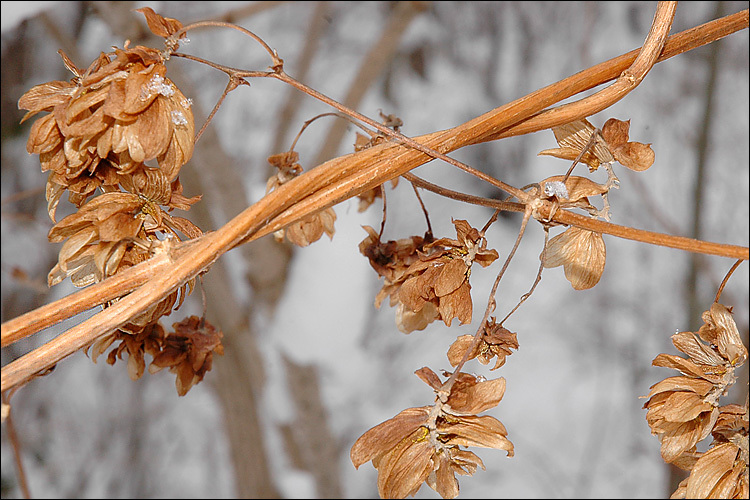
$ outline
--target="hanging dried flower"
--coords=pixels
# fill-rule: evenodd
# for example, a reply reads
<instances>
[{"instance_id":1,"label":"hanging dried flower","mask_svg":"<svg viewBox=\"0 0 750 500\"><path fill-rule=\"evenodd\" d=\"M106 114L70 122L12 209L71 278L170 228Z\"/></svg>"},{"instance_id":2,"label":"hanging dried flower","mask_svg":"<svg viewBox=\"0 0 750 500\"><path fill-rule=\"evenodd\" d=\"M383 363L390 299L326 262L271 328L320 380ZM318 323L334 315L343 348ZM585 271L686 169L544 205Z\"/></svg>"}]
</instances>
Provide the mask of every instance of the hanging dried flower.
<instances>
[{"instance_id":1,"label":"hanging dried flower","mask_svg":"<svg viewBox=\"0 0 750 500\"><path fill-rule=\"evenodd\" d=\"M332 207L330 207L306 216L275 232L274 236L277 241L282 242L285 236L292 244L304 247L320 239L325 232L332 240L335 229L334 224L337 217ZM298 162L300 157L296 151L289 151L268 157L268 162L277 168L277 172L268 179L266 186L266 193L270 192L301 174L303 169Z\"/></svg>"},{"instance_id":2,"label":"hanging dried flower","mask_svg":"<svg viewBox=\"0 0 750 500\"><path fill-rule=\"evenodd\" d=\"M423 329L431 322L437 319L442 319L448 327L456 317L463 325L471 321L473 305L470 293L471 288L469 277L472 265L476 262L485 268L499 257L496 250L487 250L485 238L465 220L453 220L457 233L457 239L440 238L424 246L425 253L418 255L419 259L409 266L391 287L391 305L398 304L397 313L397 326L405 333Z\"/></svg>"},{"instance_id":3,"label":"hanging dried flower","mask_svg":"<svg viewBox=\"0 0 750 500\"><path fill-rule=\"evenodd\" d=\"M497 324L495 318L490 318L483 330L481 339L468 355L467 360L476 358L481 364L488 365L493 358L497 358L495 364L490 370L496 370L505 364L506 357L512 354L511 349L518 349L518 343L516 334ZM474 335L461 335L450 347L447 356L451 365L456 366L461 362L466 352L474 343Z\"/></svg>"},{"instance_id":4,"label":"hanging dried flower","mask_svg":"<svg viewBox=\"0 0 750 500\"><path fill-rule=\"evenodd\" d=\"M600 279L604 269L606 258L606 248L601 234L572 226L565 231L549 240L547 244L543 265L547 268L551 268L563 265L565 276L571 284L574 289L579 290L589 289L597 284Z\"/></svg>"},{"instance_id":5,"label":"hanging dried flower","mask_svg":"<svg viewBox=\"0 0 750 500\"><path fill-rule=\"evenodd\" d=\"M460 373L444 404L437 396L436 405L408 409L367 431L355 442L350 452L351 460L356 468L371 460L378 472L378 490L381 498L404 498L417 492L424 482L444 498L455 498L459 492L459 486L455 474L471 475L480 467L484 470L484 465L478 456L462 447L475 446L505 450L509 457L513 456L513 445L507 438L507 431L501 422L490 416L478 416L474 414L495 407L502 398L505 390L505 379L481 380L470 374ZM415 373L439 394L443 384L433 371L425 367Z\"/></svg>"},{"instance_id":6,"label":"hanging dried flower","mask_svg":"<svg viewBox=\"0 0 750 500\"><path fill-rule=\"evenodd\" d=\"M560 148L542 150L538 155L548 155L567 160L574 161L588 145L588 150L583 154L581 161L589 166L590 171L596 171L601 164L610 164L616 161L628 168L635 171L642 171L647 169L654 163L655 155L649 144L629 141L629 131L630 121L622 121L611 117L605 122L600 135L591 123L584 119L571 122L552 129Z\"/></svg>"},{"instance_id":7,"label":"hanging dried flower","mask_svg":"<svg viewBox=\"0 0 750 500\"><path fill-rule=\"evenodd\" d=\"M200 382L212 367L213 354L223 355L223 346L220 342L224 334L204 319L196 316L191 316L173 325L174 331L166 336L163 349L153 360L149 368L149 373L155 373L166 367L176 375L176 386L178 395L182 396L186 394L192 386Z\"/></svg>"},{"instance_id":8,"label":"hanging dried flower","mask_svg":"<svg viewBox=\"0 0 750 500\"><path fill-rule=\"evenodd\" d=\"M69 190L69 200L79 208L98 187L110 192L127 177L148 171L151 181L165 187L159 192L169 199L169 184L175 180L182 165L188 161L193 152L194 126L191 103L165 75L166 69L161 53L155 49L138 46L133 48L117 49L110 55L102 53L85 71L79 69L62 53L64 63L75 75L71 82L56 81L34 86L19 99L19 108L29 110L24 120L44 110L50 113L34 122L27 144L27 151L40 155L42 171L50 171L47 183L48 212L53 222L59 200L65 190ZM156 160L158 168L144 165L149 160Z\"/></svg>"},{"instance_id":9,"label":"hanging dried flower","mask_svg":"<svg viewBox=\"0 0 750 500\"><path fill-rule=\"evenodd\" d=\"M651 430L661 440L661 454L665 461L692 472L679 486L671 498L742 498L748 495L748 408L737 405L719 406L718 400L736 380L735 370L747 360L747 350L740 338L729 309L715 302L709 310L703 313L704 324L697 333L683 332L672 335L672 341L678 350L688 355L688 358L660 353L653 361L653 365L674 368L682 372L682 376L670 377L652 386L644 407L648 410L646 418ZM713 442L705 453L696 452L696 444L710 435L714 437Z\"/></svg>"}]
</instances>

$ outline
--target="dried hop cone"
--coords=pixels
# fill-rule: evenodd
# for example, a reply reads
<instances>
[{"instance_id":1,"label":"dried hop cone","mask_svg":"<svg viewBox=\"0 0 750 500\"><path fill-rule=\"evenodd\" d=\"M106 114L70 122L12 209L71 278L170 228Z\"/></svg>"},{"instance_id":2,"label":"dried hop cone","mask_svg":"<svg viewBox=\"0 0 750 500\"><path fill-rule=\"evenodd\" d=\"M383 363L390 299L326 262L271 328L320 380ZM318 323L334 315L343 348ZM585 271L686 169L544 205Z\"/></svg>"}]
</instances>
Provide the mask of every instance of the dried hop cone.
<instances>
[{"instance_id":1,"label":"dried hop cone","mask_svg":"<svg viewBox=\"0 0 750 500\"><path fill-rule=\"evenodd\" d=\"M748 352L741 340L729 308L715 302L703 315L704 325L696 332L681 332L672 336L672 342L678 350L688 355L688 358L660 353L653 361L653 365L677 369L683 375L670 377L652 386L644 407L648 410L646 418L653 434L657 435L661 442L661 454L665 461L689 470L696 463L695 445L713 433L716 443L728 442L747 443L747 426L743 426L736 415L741 414L730 407L719 407L719 399L736 380L736 369L747 360Z\"/></svg>"},{"instance_id":2,"label":"dried hop cone","mask_svg":"<svg viewBox=\"0 0 750 500\"><path fill-rule=\"evenodd\" d=\"M141 46L129 48L117 49L111 54L101 54L85 71L80 69L60 50L65 65L75 76L69 81L53 81L35 86L24 94L18 102L19 108L29 110L23 120L43 111L50 112L34 122L27 144L28 153L39 154L42 171L50 171L47 183L48 213L54 222L56 208L64 190L69 189L69 200L79 208L97 187L112 192L125 178L146 172L151 177L149 185L161 185L164 193L148 193L150 199L161 198L169 200L170 183L175 180L182 165L191 158L194 144L194 121L190 102L166 75L163 53L155 49ZM128 188L144 183L131 180ZM145 165L150 160L156 160L157 165Z\"/></svg>"},{"instance_id":3,"label":"dried hop cone","mask_svg":"<svg viewBox=\"0 0 750 500\"><path fill-rule=\"evenodd\" d=\"M285 228L275 232L274 236L277 241L282 242L285 236L292 243L301 247L307 246L321 238L324 233L332 239L335 229L336 214L332 207L325 209L306 216L292 223ZM273 155L268 158L269 163L279 170L267 180L266 194L270 192L301 174L303 169L298 162L300 157L296 151L289 151Z\"/></svg>"},{"instance_id":4,"label":"dried hop cone","mask_svg":"<svg viewBox=\"0 0 750 500\"><path fill-rule=\"evenodd\" d=\"M448 327L456 317L462 325L471 322L473 307L470 291L471 287L469 280L472 266L475 262L486 268L499 257L496 250L487 248L487 241L479 231L464 220L453 220L457 235L457 239L443 238L426 243L419 248L415 245L416 241L400 240L396 244L405 248L404 257L408 257L409 267L396 266L390 276L386 274L386 281L382 290L378 295L378 305L385 294L389 294L391 305L397 305L396 322L399 329L405 333L423 329L434 320L442 320Z\"/></svg>"},{"instance_id":5,"label":"dried hop cone","mask_svg":"<svg viewBox=\"0 0 750 500\"><path fill-rule=\"evenodd\" d=\"M378 490L381 498L404 498L417 492L424 482L444 498L455 498L459 492L459 485L455 475L472 475L480 467L485 468L481 459L474 453L461 447L495 448L506 451L509 458L514 455L514 446L507 438L507 430L500 421L489 415L479 416L475 414L494 408L502 399L505 389L505 379L485 380L466 373L459 374L443 404L406 409L394 417L368 430L355 442L350 452L350 458L356 468L371 460L373 465L378 471ZM444 386L437 374L427 367L423 367L415 373L439 394Z\"/></svg>"}]
</instances>

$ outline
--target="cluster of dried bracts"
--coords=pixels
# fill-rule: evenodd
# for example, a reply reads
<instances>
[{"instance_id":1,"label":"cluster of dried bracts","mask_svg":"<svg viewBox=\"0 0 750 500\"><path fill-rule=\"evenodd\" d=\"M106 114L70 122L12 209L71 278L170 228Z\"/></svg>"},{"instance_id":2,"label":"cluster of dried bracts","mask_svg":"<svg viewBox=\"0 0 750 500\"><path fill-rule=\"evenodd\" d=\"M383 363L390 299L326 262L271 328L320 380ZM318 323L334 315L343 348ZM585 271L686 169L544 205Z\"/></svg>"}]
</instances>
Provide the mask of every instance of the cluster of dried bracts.
<instances>
[{"instance_id":1,"label":"cluster of dried bracts","mask_svg":"<svg viewBox=\"0 0 750 500\"><path fill-rule=\"evenodd\" d=\"M71 81L54 81L35 86L20 98L18 107L28 110L24 120L41 112L48 112L33 123L27 146L29 153L39 154L42 171L49 172L46 189L49 216L55 224L48 235L50 241L63 244L55 266L47 276L50 287L69 277L74 285L81 287L99 282L151 257L155 243L167 238L196 238L203 232L187 219L169 214L173 209L188 210L200 197L185 198L178 176L181 168L192 156L195 132L191 102L166 75L168 52L142 46L130 47L127 42L124 48L102 54L84 70L79 68L60 50L64 64L73 74ZM150 370L169 367L178 373L176 385L181 396L211 368L211 352L221 352L221 333L202 322L197 327L194 320L174 324L175 332L166 332L158 320L179 306L194 285L194 279L95 344L93 360L115 341L120 342L107 359L111 365L125 352L129 353L128 372L136 380L144 371L143 352L154 355ZM178 21L163 18L147 8L141 9L155 33L167 37L182 27ZM56 213L64 192L77 211L56 222ZM205 334L206 340L197 339Z\"/></svg>"},{"instance_id":2,"label":"cluster of dried bracts","mask_svg":"<svg viewBox=\"0 0 750 500\"><path fill-rule=\"evenodd\" d=\"M720 405L719 400L736 381L738 368L747 361L748 351L741 339L730 309L716 301L702 316L704 323L697 332L680 332L672 336L672 341L677 349L689 357L685 358L676 355L660 354L653 360L653 365L677 369L683 374L668 378L652 386L644 407L648 410L646 418L651 430L661 440L661 454L665 461L691 473L680 485L671 498L747 498L749 493L748 466L750 454L748 447L748 402L743 406L735 404ZM696 445L711 435L713 439L706 452L698 452Z\"/></svg>"},{"instance_id":3,"label":"cluster of dried bracts","mask_svg":"<svg viewBox=\"0 0 750 500\"><path fill-rule=\"evenodd\" d=\"M151 31L165 39L165 50L125 46L100 56L84 70L60 52L74 78L37 85L22 96L18 106L29 111L25 119L44 111L31 128L27 150L40 156L42 171L49 172L46 192L49 216L55 224L48 234L51 242L63 243L58 260L48 277L50 287L69 277L77 287L101 281L150 258L165 239L198 238L203 232L188 220L169 214L174 209L186 210L201 197L185 198L179 179L180 169L192 156L196 135L190 101L167 76L166 63L184 35L181 23L142 8ZM457 475L472 475L484 463L469 447L497 448L512 456L514 449L504 425L494 417L479 414L497 406L506 391L503 377L491 380L462 371L465 363L474 360L498 370L518 346L517 335L502 325L512 312L499 323L493 315L496 303L492 296L476 335L459 335L446 353L454 372L443 372L444 380L427 366L415 372L435 392L433 405L409 408L364 433L351 448L351 459L356 468L370 460L378 472L378 491L383 498L402 498L416 493L424 482L446 499L459 495ZM690 358L661 354L653 364L677 369L684 374L653 385L646 404L648 423L661 440L663 459L692 472L675 493L676 497L746 498L748 493L748 406L717 404L748 355L728 308L716 303L704 315L704 325L697 333L685 332L673 336L674 345ZM382 242L385 219L385 186L359 194L360 212L382 197L384 210L381 232L365 225L367 236L358 247L384 282L374 302L379 308L386 298L395 310L396 325L404 334L423 329L435 322L469 324L474 314L470 278L475 263L484 269L500 258L497 251L488 247L485 231L496 219L496 213L481 231L465 220L453 219L457 237L434 238L423 202L428 228L424 235ZM583 118L552 129L559 147L539 153L573 162L566 174L551 176L513 194L526 205L519 241L531 215L543 224L546 236L558 209L579 209L595 218L610 219L609 190L619 187L614 162L635 171L647 170L655 161L651 145L629 141L629 122L611 118L599 130ZM183 395L211 369L213 353L222 354L221 332L195 315L175 324L169 333L158 320L180 306L195 284L193 280L86 348L94 360L109 350L106 359L112 365L126 353L128 372L136 380L146 370L145 354L152 356L149 373L166 368L175 373L178 393ZM577 291L597 285L605 267L606 250L602 234L573 225L545 243L536 287L543 268L563 267L566 278ZM303 248L326 235L333 237L336 214L331 207L297 220L274 234ZM293 149L267 158L277 170L266 183L267 194L302 174L299 156ZM391 140L402 124L397 117L381 113L383 124L395 133L356 134L355 153ZM603 184L572 172L578 163L587 164L590 174L603 166L608 176ZM56 213L64 192L77 211L57 222ZM696 444L711 434L714 440L707 452L697 452ZM518 244L518 239L496 281L496 287ZM554 210L543 218L537 209L543 204Z\"/></svg>"}]
</instances>

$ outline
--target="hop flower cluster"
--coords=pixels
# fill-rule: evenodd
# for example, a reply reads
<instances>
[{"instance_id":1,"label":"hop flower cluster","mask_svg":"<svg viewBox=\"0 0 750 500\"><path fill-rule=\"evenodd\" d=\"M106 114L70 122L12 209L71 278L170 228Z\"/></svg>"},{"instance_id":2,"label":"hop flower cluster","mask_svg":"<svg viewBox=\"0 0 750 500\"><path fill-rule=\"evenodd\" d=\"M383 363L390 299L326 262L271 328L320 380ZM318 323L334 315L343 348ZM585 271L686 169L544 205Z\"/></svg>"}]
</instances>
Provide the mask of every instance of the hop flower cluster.
<instances>
[{"instance_id":1,"label":"hop flower cluster","mask_svg":"<svg viewBox=\"0 0 750 500\"><path fill-rule=\"evenodd\" d=\"M307 246L321 238L325 232L331 239L335 231L334 224L337 216L331 206L316 213L308 215L284 228L274 233L275 239L280 242L286 237L292 243L301 247ZM269 156L268 162L279 170L267 180L266 194L270 192L301 174L303 170L299 162L299 155L295 150Z\"/></svg>"},{"instance_id":2,"label":"hop flower cluster","mask_svg":"<svg viewBox=\"0 0 750 500\"><path fill-rule=\"evenodd\" d=\"M510 458L514 453L514 446L507 438L507 430L500 421L489 415L480 416L476 415L498 405L504 394L506 381L502 378L487 380L460 371L448 395L441 398L443 383L431 369L424 367L415 373L438 394L435 405L406 409L394 417L368 430L355 443L349 453L355 468L371 460L378 472L378 490L381 498L404 498L417 492L424 482L444 498L455 498L460 491L456 475L472 475L480 467L485 468L481 459L475 453L461 448L472 446L505 450Z\"/></svg>"},{"instance_id":3,"label":"hop flower cluster","mask_svg":"<svg viewBox=\"0 0 750 500\"><path fill-rule=\"evenodd\" d=\"M486 239L465 220L453 220L457 235L456 239L443 238L436 240L414 237L393 242L382 243L373 228L365 227L369 234L360 244L360 252L369 258L372 266L384 280L384 284L376 299L376 307L380 306L385 297L390 297L390 306L397 306L396 321L399 329L405 333L423 329L434 320L442 320L448 327L456 317L462 325L471 322L473 306L470 293L471 287L469 280L472 265L476 262L485 268L498 258L498 251L486 249Z\"/></svg>"},{"instance_id":4,"label":"hop flower cluster","mask_svg":"<svg viewBox=\"0 0 750 500\"><path fill-rule=\"evenodd\" d=\"M682 332L671 336L675 347L689 357L685 358L676 355L660 354L653 361L653 365L677 369L683 375L668 378L652 386L644 407L648 410L646 418L651 430L661 440L661 453L664 460L690 472L690 476L680 483L672 498L748 498L748 403L744 407L734 404L719 406L719 399L736 380L736 369L747 360L748 352L740 337L730 309L716 302L702 316L704 324L697 332ZM698 452L695 445L711 434L714 438L707 452Z\"/></svg>"},{"instance_id":5,"label":"hop flower cluster","mask_svg":"<svg viewBox=\"0 0 750 500\"><path fill-rule=\"evenodd\" d=\"M109 54L101 53L85 70L79 68L60 50L63 63L74 76L70 81L52 81L35 86L22 95L17 106L28 111L22 121L44 112L32 125L26 151L39 155L42 172L49 172L46 187L48 215L55 224L47 236L52 243L63 243L57 263L47 276L50 287L69 277L75 286L83 287L103 280L150 258L156 246L169 247L172 238L197 238L203 232L188 220L168 213L174 209L188 210L200 197L185 198L178 174L193 153L195 131L191 102L166 75L165 61L178 44L171 36L182 28L180 21L162 17L147 7L141 11L153 32L166 38L167 52L143 46L116 48ZM185 297L194 287L192 280L97 342L94 348L94 359L115 340L122 341L107 360L111 363L125 352L129 353L128 367L132 378L138 378L144 372L143 352L157 356L151 366L178 366L163 362L165 349L181 336L167 338L159 319L181 305ZM178 392L184 394L211 367L202 345L187 341L180 348L194 371L189 378L187 368L179 368ZM77 211L57 222L56 215L59 203L65 191Z\"/></svg>"},{"instance_id":6,"label":"hop flower cluster","mask_svg":"<svg viewBox=\"0 0 750 500\"><path fill-rule=\"evenodd\" d=\"M152 323L135 334L129 334L122 331L116 331L100 339L90 346L93 362L112 345L119 341L119 345L110 351L107 357L107 363L114 364L124 353L128 354L128 372L131 379L136 381L143 375L145 368L144 354L150 354L153 359L148 369L150 373L155 373L165 368L176 374L176 389L180 396L185 395L191 387L200 382L212 367L213 354L223 354L222 333L205 320L196 316L191 316L173 325L174 332L166 332L161 323Z\"/></svg>"}]
</instances>

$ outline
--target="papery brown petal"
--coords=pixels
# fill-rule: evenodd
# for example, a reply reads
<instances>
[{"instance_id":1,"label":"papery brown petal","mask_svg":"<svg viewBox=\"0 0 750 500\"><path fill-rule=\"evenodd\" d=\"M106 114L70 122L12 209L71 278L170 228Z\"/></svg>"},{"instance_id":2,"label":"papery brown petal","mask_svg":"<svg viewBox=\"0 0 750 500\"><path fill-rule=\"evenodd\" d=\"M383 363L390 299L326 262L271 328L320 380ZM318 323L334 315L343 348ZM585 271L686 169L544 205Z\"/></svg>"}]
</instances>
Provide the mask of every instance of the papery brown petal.
<instances>
[{"instance_id":1,"label":"papery brown petal","mask_svg":"<svg viewBox=\"0 0 750 500\"><path fill-rule=\"evenodd\" d=\"M740 464L735 464L735 466L717 482L711 493L710 497L723 499L724 498L747 498L747 486L744 487L745 491L743 495L742 491L741 481L740 477L744 474L743 477L747 478L747 465L743 462Z\"/></svg>"},{"instance_id":2,"label":"papery brown petal","mask_svg":"<svg viewBox=\"0 0 750 500\"><path fill-rule=\"evenodd\" d=\"M677 458L683 453L691 449L700 441L707 437L720 413L716 407L710 412L705 412L695 419L687 422L675 422L665 428L667 429L662 438L661 453L665 461L670 463Z\"/></svg>"},{"instance_id":3,"label":"papery brown petal","mask_svg":"<svg viewBox=\"0 0 750 500\"><path fill-rule=\"evenodd\" d=\"M33 154L39 154L49 152L60 146L62 142L62 137L52 114L48 114L36 120L32 126L29 135L26 148L28 153Z\"/></svg>"},{"instance_id":4,"label":"papery brown petal","mask_svg":"<svg viewBox=\"0 0 750 500\"><path fill-rule=\"evenodd\" d=\"M396 323L400 331L407 334L413 331L423 330L431 323L439 317L438 308L431 302L425 302L419 311L413 311L406 307L404 303L399 303L396 312Z\"/></svg>"},{"instance_id":5,"label":"papery brown petal","mask_svg":"<svg viewBox=\"0 0 750 500\"><path fill-rule=\"evenodd\" d=\"M446 296L440 298L438 310L446 326L451 326L452 318L457 318L461 324L467 324L471 322L473 305L470 293L471 287L467 279L457 290Z\"/></svg>"},{"instance_id":6,"label":"papery brown petal","mask_svg":"<svg viewBox=\"0 0 750 500\"><path fill-rule=\"evenodd\" d=\"M433 469L432 456L434 452L433 446L428 440L424 438L422 429L418 429L405 438L392 450L381 458L378 468L378 490L381 498L406 498L406 496L415 494Z\"/></svg>"},{"instance_id":7,"label":"papery brown petal","mask_svg":"<svg viewBox=\"0 0 750 500\"><path fill-rule=\"evenodd\" d=\"M650 144L645 144L638 142L629 142L614 149L613 152L615 159L622 165L634 171L638 172L647 170L655 162L655 154Z\"/></svg>"},{"instance_id":8,"label":"papery brown petal","mask_svg":"<svg viewBox=\"0 0 750 500\"><path fill-rule=\"evenodd\" d=\"M471 385L462 387L460 391L452 391L447 402L451 409L452 413L471 415L483 412L498 405L504 394L506 383L504 378L501 377L497 379L488 380Z\"/></svg>"},{"instance_id":9,"label":"papery brown petal","mask_svg":"<svg viewBox=\"0 0 750 500\"><path fill-rule=\"evenodd\" d=\"M611 147L615 148L628 142L629 140L629 136L630 120L624 121L613 118L609 118L602 127L602 135L606 141Z\"/></svg>"},{"instance_id":10,"label":"papery brown petal","mask_svg":"<svg viewBox=\"0 0 750 500\"><path fill-rule=\"evenodd\" d=\"M97 225L99 232L99 237L101 241L115 242L127 238L136 236L143 223L143 219L139 217L135 217L131 214L125 213L117 213L112 215Z\"/></svg>"},{"instance_id":11,"label":"papery brown petal","mask_svg":"<svg viewBox=\"0 0 750 500\"><path fill-rule=\"evenodd\" d=\"M167 37L178 31L183 27L181 22L172 18L167 18L157 14L154 10L149 7L144 7L135 10L145 16L149 29L156 35L162 37Z\"/></svg>"},{"instance_id":12,"label":"papery brown petal","mask_svg":"<svg viewBox=\"0 0 750 500\"><path fill-rule=\"evenodd\" d=\"M661 454L665 462L671 463L686 451L693 447L699 441L700 429L697 421L688 421L690 422L671 423L664 427L666 430L661 439Z\"/></svg>"},{"instance_id":13,"label":"papery brown petal","mask_svg":"<svg viewBox=\"0 0 750 500\"><path fill-rule=\"evenodd\" d=\"M393 447L403 439L414 432L427 421L430 407L409 408L404 410L394 417L381 423L367 431L355 442L350 451L350 457L355 468L384 453Z\"/></svg>"},{"instance_id":14,"label":"papery brown petal","mask_svg":"<svg viewBox=\"0 0 750 500\"><path fill-rule=\"evenodd\" d=\"M458 496L459 492L459 485L454 473L450 460L445 453L440 453L437 458L438 462L438 466L437 470L430 474L427 479L427 484L443 498L454 498Z\"/></svg>"},{"instance_id":15,"label":"papery brown petal","mask_svg":"<svg viewBox=\"0 0 750 500\"><path fill-rule=\"evenodd\" d=\"M467 447L472 446L501 449L507 451L509 457L512 457L514 453L512 444L506 437L508 432L500 421L491 416L465 416L459 417L459 421L455 423L442 422L438 421L438 433L450 436L448 443Z\"/></svg>"},{"instance_id":16,"label":"papery brown petal","mask_svg":"<svg viewBox=\"0 0 750 500\"><path fill-rule=\"evenodd\" d=\"M665 379L651 386L651 391L647 397L649 398L656 394L668 391L691 391L696 393L702 397L706 395L713 388L713 384L707 380L683 376L673 376Z\"/></svg>"},{"instance_id":17,"label":"papery brown petal","mask_svg":"<svg viewBox=\"0 0 750 500\"><path fill-rule=\"evenodd\" d=\"M463 244L463 243L467 241L476 242L480 237L479 233L477 229L472 227L466 220L460 220L453 219L452 221L455 227L457 234L457 240Z\"/></svg>"},{"instance_id":18,"label":"papery brown petal","mask_svg":"<svg viewBox=\"0 0 750 500\"><path fill-rule=\"evenodd\" d=\"M661 353L652 362L652 366L658 366L676 369L680 371L685 375L703 378L711 382L716 383L720 382L723 377L711 373L706 370L701 369L701 365L699 365L690 360L682 358L679 356Z\"/></svg>"},{"instance_id":19,"label":"papery brown petal","mask_svg":"<svg viewBox=\"0 0 750 500\"><path fill-rule=\"evenodd\" d=\"M732 443L723 443L708 450L696 463L688 479L686 496L689 498L725 498L719 497L709 496L723 475L727 473L732 467L738 451L738 447Z\"/></svg>"},{"instance_id":20,"label":"papery brown petal","mask_svg":"<svg viewBox=\"0 0 750 500\"><path fill-rule=\"evenodd\" d=\"M431 387L436 391L440 390L443 384L440 379L435 372L428 367L423 367L420 369L415 371L415 374L423 381Z\"/></svg>"},{"instance_id":21,"label":"papery brown petal","mask_svg":"<svg viewBox=\"0 0 750 500\"><path fill-rule=\"evenodd\" d=\"M544 262L544 267L556 267L563 264L566 278L576 290L582 290L590 288L597 284L603 272L606 259L606 248L601 234L571 226L565 231L549 240L547 246Z\"/></svg>"},{"instance_id":22,"label":"papery brown petal","mask_svg":"<svg viewBox=\"0 0 750 500\"><path fill-rule=\"evenodd\" d=\"M442 297L455 291L465 282L468 269L465 263L462 259L450 259L440 268L440 272L434 284L435 293L438 297Z\"/></svg>"},{"instance_id":23,"label":"papery brown petal","mask_svg":"<svg viewBox=\"0 0 750 500\"><path fill-rule=\"evenodd\" d=\"M203 231L197 226L189 220L181 217L172 216L168 218L170 226L179 231L184 235L190 239L198 238L203 235Z\"/></svg>"},{"instance_id":24,"label":"papery brown petal","mask_svg":"<svg viewBox=\"0 0 750 500\"><path fill-rule=\"evenodd\" d=\"M73 235L64 243L59 253L58 259L63 270L67 270L67 262L76 258L85 247L97 238L97 232L95 228L91 227L80 231Z\"/></svg>"},{"instance_id":25,"label":"papery brown petal","mask_svg":"<svg viewBox=\"0 0 750 500\"><path fill-rule=\"evenodd\" d=\"M692 420L702 413L710 411L714 408L712 404L703 400L700 396L693 392L684 392L676 392L670 395L665 402L665 407L662 416L668 420L674 422L686 422Z\"/></svg>"},{"instance_id":26,"label":"papery brown petal","mask_svg":"<svg viewBox=\"0 0 750 500\"><path fill-rule=\"evenodd\" d=\"M576 155L564 159L574 160L581 151L586 147L596 130L594 126L587 120L583 119L567 123L552 129L558 144L564 149L572 149ZM583 162L588 164L591 170L596 170L600 163L608 163L615 160L606 146L597 141L582 159Z\"/></svg>"},{"instance_id":27,"label":"papery brown petal","mask_svg":"<svg viewBox=\"0 0 750 500\"><path fill-rule=\"evenodd\" d=\"M739 366L747 360L748 352L741 338L731 312L727 307L719 303L715 302L711 306L709 311L712 319L718 331L717 340L719 352L723 354L730 363L735 366Z\"/></svg>"},{"instance_id":28,"label":"papery brown petal","mask_svg":"<svg viewBox=\"0 0 750 500\"><path fill-rule=\"evenodd\" d=\"M469 474L473 474L477 469L477 467L481 467L483 470L487 470L482 461L477 455L470 451L457 449L451 450L451 457L453 462L465 469L466 469Z\"/></svg>"},{"instance_id":29,"label":"papery brown petal","mask_svg":"<svg viewBox=\"0 0 750 500\"><path fill-rule=\"evenodd\" d=\"M462 359L467 349L470 348L474 341L474 335L463 335L458 337L456 341L448 348L447 356L449 361L452 366L456 366ZM478 354L478 350L479 344L478 344L467 359L474 359Z\"/></svg>"},{"instance_id":30,"label":"papery brown petal","mask_svg":"<svg viewBox=\"0 0 750 500\"><path fill-rule=\"evenodd\" d=\"M694 361L700 364L716 366L724 364L724 359L715 352L710 346L703 344L695 334L691 332L680 332L671 336L671 340L677 349L686 354Z\"/></svg>"},{"instance_id":31,"label":"papery brown petal","mask_svg":"<svg viewBox=\"0 0 750 500\"><path fill-rule=\"evenodd\" d=\"M22 95L18 102L18 108L29 110L20 122L22 123L27 119L37 113L44 110L49 111L56 106L68 102L78 87L70 82L64 81L52 81L46 83L34 86Z\"/></svg>"},{"instance_id":32,"label":"papery brown petal","mask_svg":"<svg viewBox=\"0 0 750 500\"><path fill-rule=\"evenodd\" d=\"M143 374L145 367L145 363L143 353L140 349L135 349L130 352L127 365L127 369L129 377L133 380L138 380Z\"/></svg>"}]
</instances>

